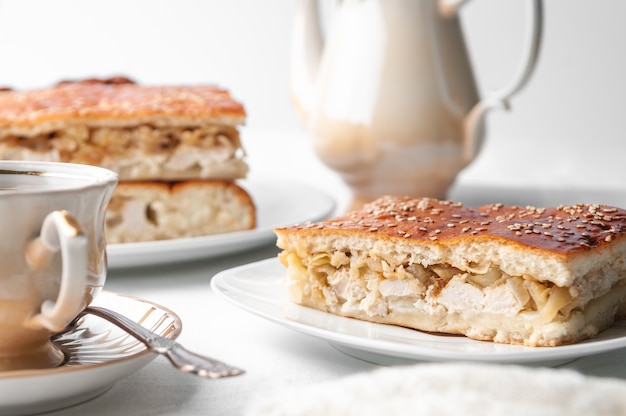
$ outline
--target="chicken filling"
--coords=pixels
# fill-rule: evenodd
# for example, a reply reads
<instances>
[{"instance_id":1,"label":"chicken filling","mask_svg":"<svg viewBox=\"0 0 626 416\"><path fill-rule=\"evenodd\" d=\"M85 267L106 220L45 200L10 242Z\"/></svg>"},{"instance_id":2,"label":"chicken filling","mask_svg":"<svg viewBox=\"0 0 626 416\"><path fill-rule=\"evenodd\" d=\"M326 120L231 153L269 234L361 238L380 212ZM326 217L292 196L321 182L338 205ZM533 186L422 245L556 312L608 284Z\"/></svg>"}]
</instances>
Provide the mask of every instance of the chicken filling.
<instances>
[{"instance_id":1,"label":"chicken filling","mask_svg":"<svg viewBox=\"0 0 626 416\"><path fill-rule=\"evenodd\" d=\"M588 300L576 295L580 290L575 287L559 287L550 282L541 282L530 276L511 276L492 264L483 270L464 271L446 264L438 264L427 266L408 262L399 264L385 258L347 251L320 252L304 259L294 252L284 251L280 256L282 262L289 268L292 299L297 302L303 297L325 302L329 310L340 310L347 313L353 310L364 312L371 316L385 316L395 309L404 308L436 309L444 307L450 312L476 311L501 315L515 315L528 312L529 318L537 318L544 322L566 320L574 309L583 307ZM599 292L609 288L597 288Z\"/></svg>"},{"instance_id":2,"label":"chicken filling","mask_svg":"<svg viewBox=\"0 0 626 416\"><path fill-rule=\"evenodd\" d=\"M131 127L106 127L90 128L86 126L75 126L36 136L6 136L0 140L0 146L4 158L46 160L96 165L115 169L122 159L128 163L145 162L145 158L153 158L166 168L172 170L186 170L190 164L198 163L197 159L209 156L214 159L226 160L241 157L241 145L238 131L234 127L215 125L203 125L191 127L156 127L148 125L142 125Z\"/></svg>"}]
</instances>

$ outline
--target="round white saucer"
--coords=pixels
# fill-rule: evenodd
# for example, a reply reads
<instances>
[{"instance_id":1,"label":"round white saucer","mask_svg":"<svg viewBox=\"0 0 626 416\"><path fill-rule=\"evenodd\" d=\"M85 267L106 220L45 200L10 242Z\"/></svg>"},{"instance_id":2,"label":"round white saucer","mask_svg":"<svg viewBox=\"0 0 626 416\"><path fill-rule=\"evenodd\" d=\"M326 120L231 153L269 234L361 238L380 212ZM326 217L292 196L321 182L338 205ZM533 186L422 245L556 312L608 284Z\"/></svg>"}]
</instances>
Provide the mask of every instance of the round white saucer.
<instances>
[{"instance_id":1,"label":"round white saucer","mask_svg":"<svg viewBox=\"0 0 626 416\"><path fill-rule=\"evenodd\" d=\"M106 391L117 381L142 368L155 358L156 354L148 351L144 345L122 330L107 321L92 315L84 315L71 330L53 338L53 342L66 353L66 360L63 365L52 369L10 371L0 373L0 415L21 415L45 412L64 408L90 399ZM156 333L175 340L182 330L182 322L178 316L166 308L144 300L103 290L92 304L115 310Z\"/></svg>"}]
</instances>

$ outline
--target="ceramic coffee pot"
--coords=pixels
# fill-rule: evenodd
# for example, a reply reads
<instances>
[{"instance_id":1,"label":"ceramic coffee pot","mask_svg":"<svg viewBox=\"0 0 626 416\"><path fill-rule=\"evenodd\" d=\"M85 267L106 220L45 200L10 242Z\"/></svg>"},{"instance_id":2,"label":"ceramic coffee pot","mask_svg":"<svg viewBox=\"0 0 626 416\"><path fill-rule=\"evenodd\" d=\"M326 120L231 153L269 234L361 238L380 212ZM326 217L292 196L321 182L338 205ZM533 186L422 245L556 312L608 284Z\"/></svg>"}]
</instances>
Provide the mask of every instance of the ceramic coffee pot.
<instances>
[{"instance_id":1,"label":"ceramic coffee pot","mask_svg":"<svg viewBox=\"0 0 626 416\"><path fill-rule=\"evenodd\" d=\"M312 136L314 150L320 159L339 174L353 192L353 208L383 195L429 196L443 198L457 175L479 153L484 137L484 118L489 109L509 107L509 99L525 85L535 65L540 44L542 24L542 0L528 0L528 31L520 67L508 87L479 97L457 11L466 2L462 0L343 0L334 6L327 31L322 27L318 0L298 0L294 24L291 70L291 89L298 114Z\"/></svg>"}]
</instances>

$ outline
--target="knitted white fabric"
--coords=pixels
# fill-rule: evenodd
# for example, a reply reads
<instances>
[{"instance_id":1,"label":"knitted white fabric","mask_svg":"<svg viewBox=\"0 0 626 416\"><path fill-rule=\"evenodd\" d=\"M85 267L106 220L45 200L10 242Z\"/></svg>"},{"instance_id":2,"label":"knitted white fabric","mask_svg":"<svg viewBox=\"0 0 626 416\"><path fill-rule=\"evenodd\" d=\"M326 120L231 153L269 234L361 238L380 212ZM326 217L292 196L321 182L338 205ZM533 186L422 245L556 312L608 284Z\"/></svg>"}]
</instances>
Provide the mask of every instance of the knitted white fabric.
<instances>
[{"instance_id":1,"label":"knitted white fabric","mask_svg":"<svg viewBox=\"0 0 626 416\"><path fill-rule=\"evenodd\" d=\"M621 380L586 376L572 370L528 367L508 365L458 363L426 363L402 367L389 367L316 384L286 389L280 393L257 401L248 411L248 416L358 416L433 415L528 416L560 415L577 416L611 416L626 415L626 382Z\"/></svg>"}]
</instances>

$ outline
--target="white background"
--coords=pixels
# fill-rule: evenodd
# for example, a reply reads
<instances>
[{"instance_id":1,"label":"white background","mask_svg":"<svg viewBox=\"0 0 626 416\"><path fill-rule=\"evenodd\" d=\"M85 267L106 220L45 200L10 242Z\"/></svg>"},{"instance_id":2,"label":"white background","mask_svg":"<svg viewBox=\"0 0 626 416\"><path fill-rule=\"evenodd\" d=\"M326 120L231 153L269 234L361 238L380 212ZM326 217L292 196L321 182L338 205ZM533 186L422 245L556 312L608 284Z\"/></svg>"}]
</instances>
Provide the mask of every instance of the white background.
<instances>
[{"instance_id":1,"label":"white background","mask_svg":"<svg viewBox=\"0 0 626 416\"><path fill-rule=\"evenodd\" d=\"M293 140L307 140L291 105L288 84L289 47L295 0L155 0L3 0L0 4L0 85L25 88L49 85L60 79L124 74L144 83L215 83L230 90L246 107L249 116L243 139L253 162L258 152L270 151L255 140L257 131L293 134ZM545 6L545 27L538 67L526 89L514 98L512 112L494 112L488 116L488 135L484 151L462 176L471 179L509 182L542 180L561 184L620 185L625 177L621 162L624 146L624 97L626 93L626 2L619 0L547 0ZM463 8L461 15L479 87L482 92L504 86L512 75L519 60L525 17L524 2L520 0L473 0Z\"/></svg>"}]
</instances>

